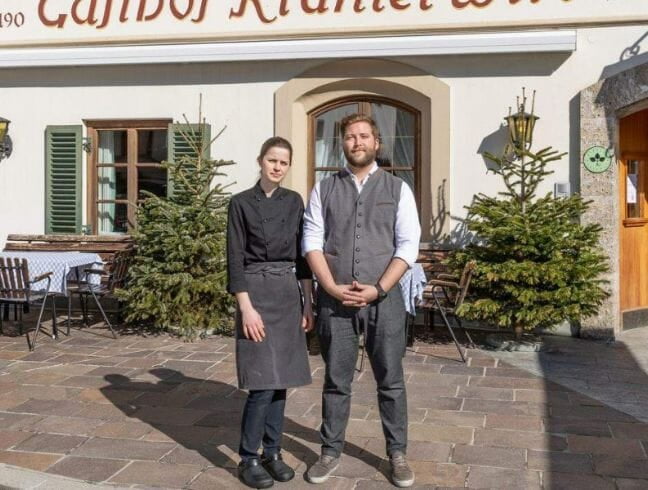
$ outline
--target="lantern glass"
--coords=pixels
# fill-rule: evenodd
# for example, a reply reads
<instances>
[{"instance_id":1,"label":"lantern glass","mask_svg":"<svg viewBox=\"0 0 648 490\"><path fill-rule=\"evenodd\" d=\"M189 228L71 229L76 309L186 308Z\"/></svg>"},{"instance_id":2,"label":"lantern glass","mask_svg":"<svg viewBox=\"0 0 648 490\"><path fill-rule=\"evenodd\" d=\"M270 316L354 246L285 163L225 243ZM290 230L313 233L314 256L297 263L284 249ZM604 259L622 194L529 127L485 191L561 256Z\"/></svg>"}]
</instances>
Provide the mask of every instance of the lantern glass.
<instances>
[{"instance_id":1,"label":"lantern glass","mask_svg":"<svg viewBox=\"0 0 648 490\"><path fill-rule=\"evenodd\" d=\"M6 119L0 117L0 145L2 145L6 136L8 132L10 121Z\"/></svg>"},{"instance_id":2,"label":"lantern glass","mask_svg":"<svg viewBox=\"0 0 648 490\"><path fill-rule=\"evenodd\" d=\"M517 112L506 117L507 124L509 128L511 142L519 149L526 149L531 146L535 123L539 118L536 116L523 112Z\"/></svg>"}]
</instances>

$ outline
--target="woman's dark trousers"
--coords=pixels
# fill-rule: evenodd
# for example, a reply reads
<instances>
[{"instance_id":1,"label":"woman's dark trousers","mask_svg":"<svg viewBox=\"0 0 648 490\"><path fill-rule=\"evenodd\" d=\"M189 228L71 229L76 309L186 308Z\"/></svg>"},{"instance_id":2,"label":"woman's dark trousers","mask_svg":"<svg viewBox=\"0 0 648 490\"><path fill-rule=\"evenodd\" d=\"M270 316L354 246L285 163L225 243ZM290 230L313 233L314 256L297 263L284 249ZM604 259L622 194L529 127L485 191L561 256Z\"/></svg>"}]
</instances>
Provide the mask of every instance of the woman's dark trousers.
<instances>
[{"instance_id":1,"label":"woman's dark trousers","mask_svg":"<svg viewBox=\"0 0 648 490\"><path fill-rule=\"evenodd\" d=\"M241 437L239 453L243 463L252 458L258 458L258 448L263 444L263 456L271 456L280 452L281 448L281 439L283 431L284 413L286 401L286 389L280 390L250 390L243 413L241 428Z\"/></svg>"}]
</instances>

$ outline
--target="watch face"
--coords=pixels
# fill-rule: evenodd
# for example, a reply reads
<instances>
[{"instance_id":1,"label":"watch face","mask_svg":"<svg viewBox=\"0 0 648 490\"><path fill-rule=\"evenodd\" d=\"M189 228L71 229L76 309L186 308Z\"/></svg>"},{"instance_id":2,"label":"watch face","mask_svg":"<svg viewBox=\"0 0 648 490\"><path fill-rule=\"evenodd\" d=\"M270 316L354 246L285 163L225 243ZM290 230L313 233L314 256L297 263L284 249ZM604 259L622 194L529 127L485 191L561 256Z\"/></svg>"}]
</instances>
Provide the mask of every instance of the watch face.
<instances>
[{"instance_id":1,"label":"watch face","mask_svg":"<svg viewBox=\"0 0 648 490\"><path fill-rule=\"evenodd\" d=\"M599 146L595 146L588 149L583 156L583 163L586 169L593 173L602 173L609 169L612 161L612 156L610 150L604 147Z\"/></svg>"}]
</instances>

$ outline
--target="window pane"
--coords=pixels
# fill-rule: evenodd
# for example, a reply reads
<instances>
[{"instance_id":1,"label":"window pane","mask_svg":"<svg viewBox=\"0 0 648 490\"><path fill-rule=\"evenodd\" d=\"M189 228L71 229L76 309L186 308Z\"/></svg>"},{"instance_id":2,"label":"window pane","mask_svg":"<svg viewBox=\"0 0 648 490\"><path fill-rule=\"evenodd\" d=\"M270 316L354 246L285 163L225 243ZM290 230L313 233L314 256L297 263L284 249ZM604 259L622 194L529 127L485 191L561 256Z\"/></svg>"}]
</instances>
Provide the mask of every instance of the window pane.
<instances>
[{"instance_id":1,"label":"window pane","mask_svg":"<svg viewBox=\"0 0 648 490\"><path fill-rule=\"evenodd\" d=\"M167 174L166 169L159 167L140 167L138 170L138 182L139 198L143 199L148 196L143 195L141 191L147 191L152 193L157 196L166 197L167 193Z\"/></svg>"},{"instance_id":2,"label":"window pane","mask_svg":"<svg viewBox=\"0 0 648 490\"><path fill-rule=\"evenodd\" d=\"M415 151L416 145L415 141L416 133L415 116L411 113L390 105L378 103L371 103L372 116L379 128L381 136L381 147L378 159L379 166L394 166L411 167L415 165Z\"/></svg>"},{"instance_id":3,"label":"window pane","mask_svg":"<svg viewBox=\"0 0 648 490\"><path fill-rule=\"evenodd\" d=\"M639 191L638 187L639 179L639 170L640 162L636 161L628 161L627 166L626 189L626 218L637 218L641 217L641 212L639 204Z\"/></svg>"},{"instance_id":4,"label":"window pane","mask_svg":"<svg viewBox=\"0 0 648 490\"><path fill-rule=\"evenodd\" d=\"M167 159L167 130L138 130L138 163L159 163Z\"/></svg>"},{"instance_id":5,"label":"window pane","mask_svg":"<svg viewBox=\"0 0 648 490\"><path fill-rule=\"evenodd\" d=\"M346 116L358 112L359 108L357 103L340 106L322 114L315 119L315 167L344 167L346 163L342 148L342 139L340 135L340 120Z\"/></svg>"},{"instance_id":6,"label":"window pane","mask_svg":"<svg viewBox=\"0 0 648 490\"><path fill-rule=\"evenodd\" d=\"M414 171L396 171L395 170L394 175L400 178L405 182L408 184L412 191L415 195L415 176Z\"/></svg>"},{"instance_id":7,"label":"window pane","mask_svg":"<svg viewBox=\"0 0 648 490\"><path fill-rule=\"evenodd\" d=\"M127 167L98 167L98 200L127 199Z\"/></svg>"},{"instance_id":8,"label":"window pane","mask_svg":"<svg viewBox=\"0 0 648 490\"><path fill-rule=\"evenodd\" d=\"M102 130L98 132L99 137L98 154L98 163L100 164L127 163L127 132L123 130L113 131Z\"/></svg>"},{"instance_id":9,"label":"window pane","mask_svg":"<svg viewBox=\"0 0 648 490\"><path fill-rule=\"evenodd\" d=\"M127 204L121 203L100 203L98 206L98 230L99 234L121 233L126 233L128 228L127 223Z\"/></svg>"},{"instance_id":10,"label":"window pane","mask_svg":"<svg viewBox=\"0 0 648 490\"><path fill-rule=\"evenodd\" d=\"M319 182L325 178L337 173L336 171L316 171L315 174L315 183Z\"/></svg>"}]
</instances>

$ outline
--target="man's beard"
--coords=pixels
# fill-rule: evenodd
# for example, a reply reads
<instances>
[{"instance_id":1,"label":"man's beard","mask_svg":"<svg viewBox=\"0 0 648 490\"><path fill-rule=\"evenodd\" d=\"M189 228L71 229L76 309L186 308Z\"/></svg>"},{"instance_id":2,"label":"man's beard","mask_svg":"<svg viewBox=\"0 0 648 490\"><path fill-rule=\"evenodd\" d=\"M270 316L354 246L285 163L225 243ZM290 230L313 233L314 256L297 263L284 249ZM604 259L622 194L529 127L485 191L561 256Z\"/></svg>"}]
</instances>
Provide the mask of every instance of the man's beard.
<instances>
[{"instance_id":1,"label":"man's beard","mask_svg":"<svg viewBox=\"0 0 648 490\"><path fill-rule=\"evenodd\" d=\"M344 150L345 157L349 165L353 167L360 168L366 167L374 162L376 158L377 151L371 148L365 148L364 157L359 159L350 151Z\"/></svg>"}]
</instances>

